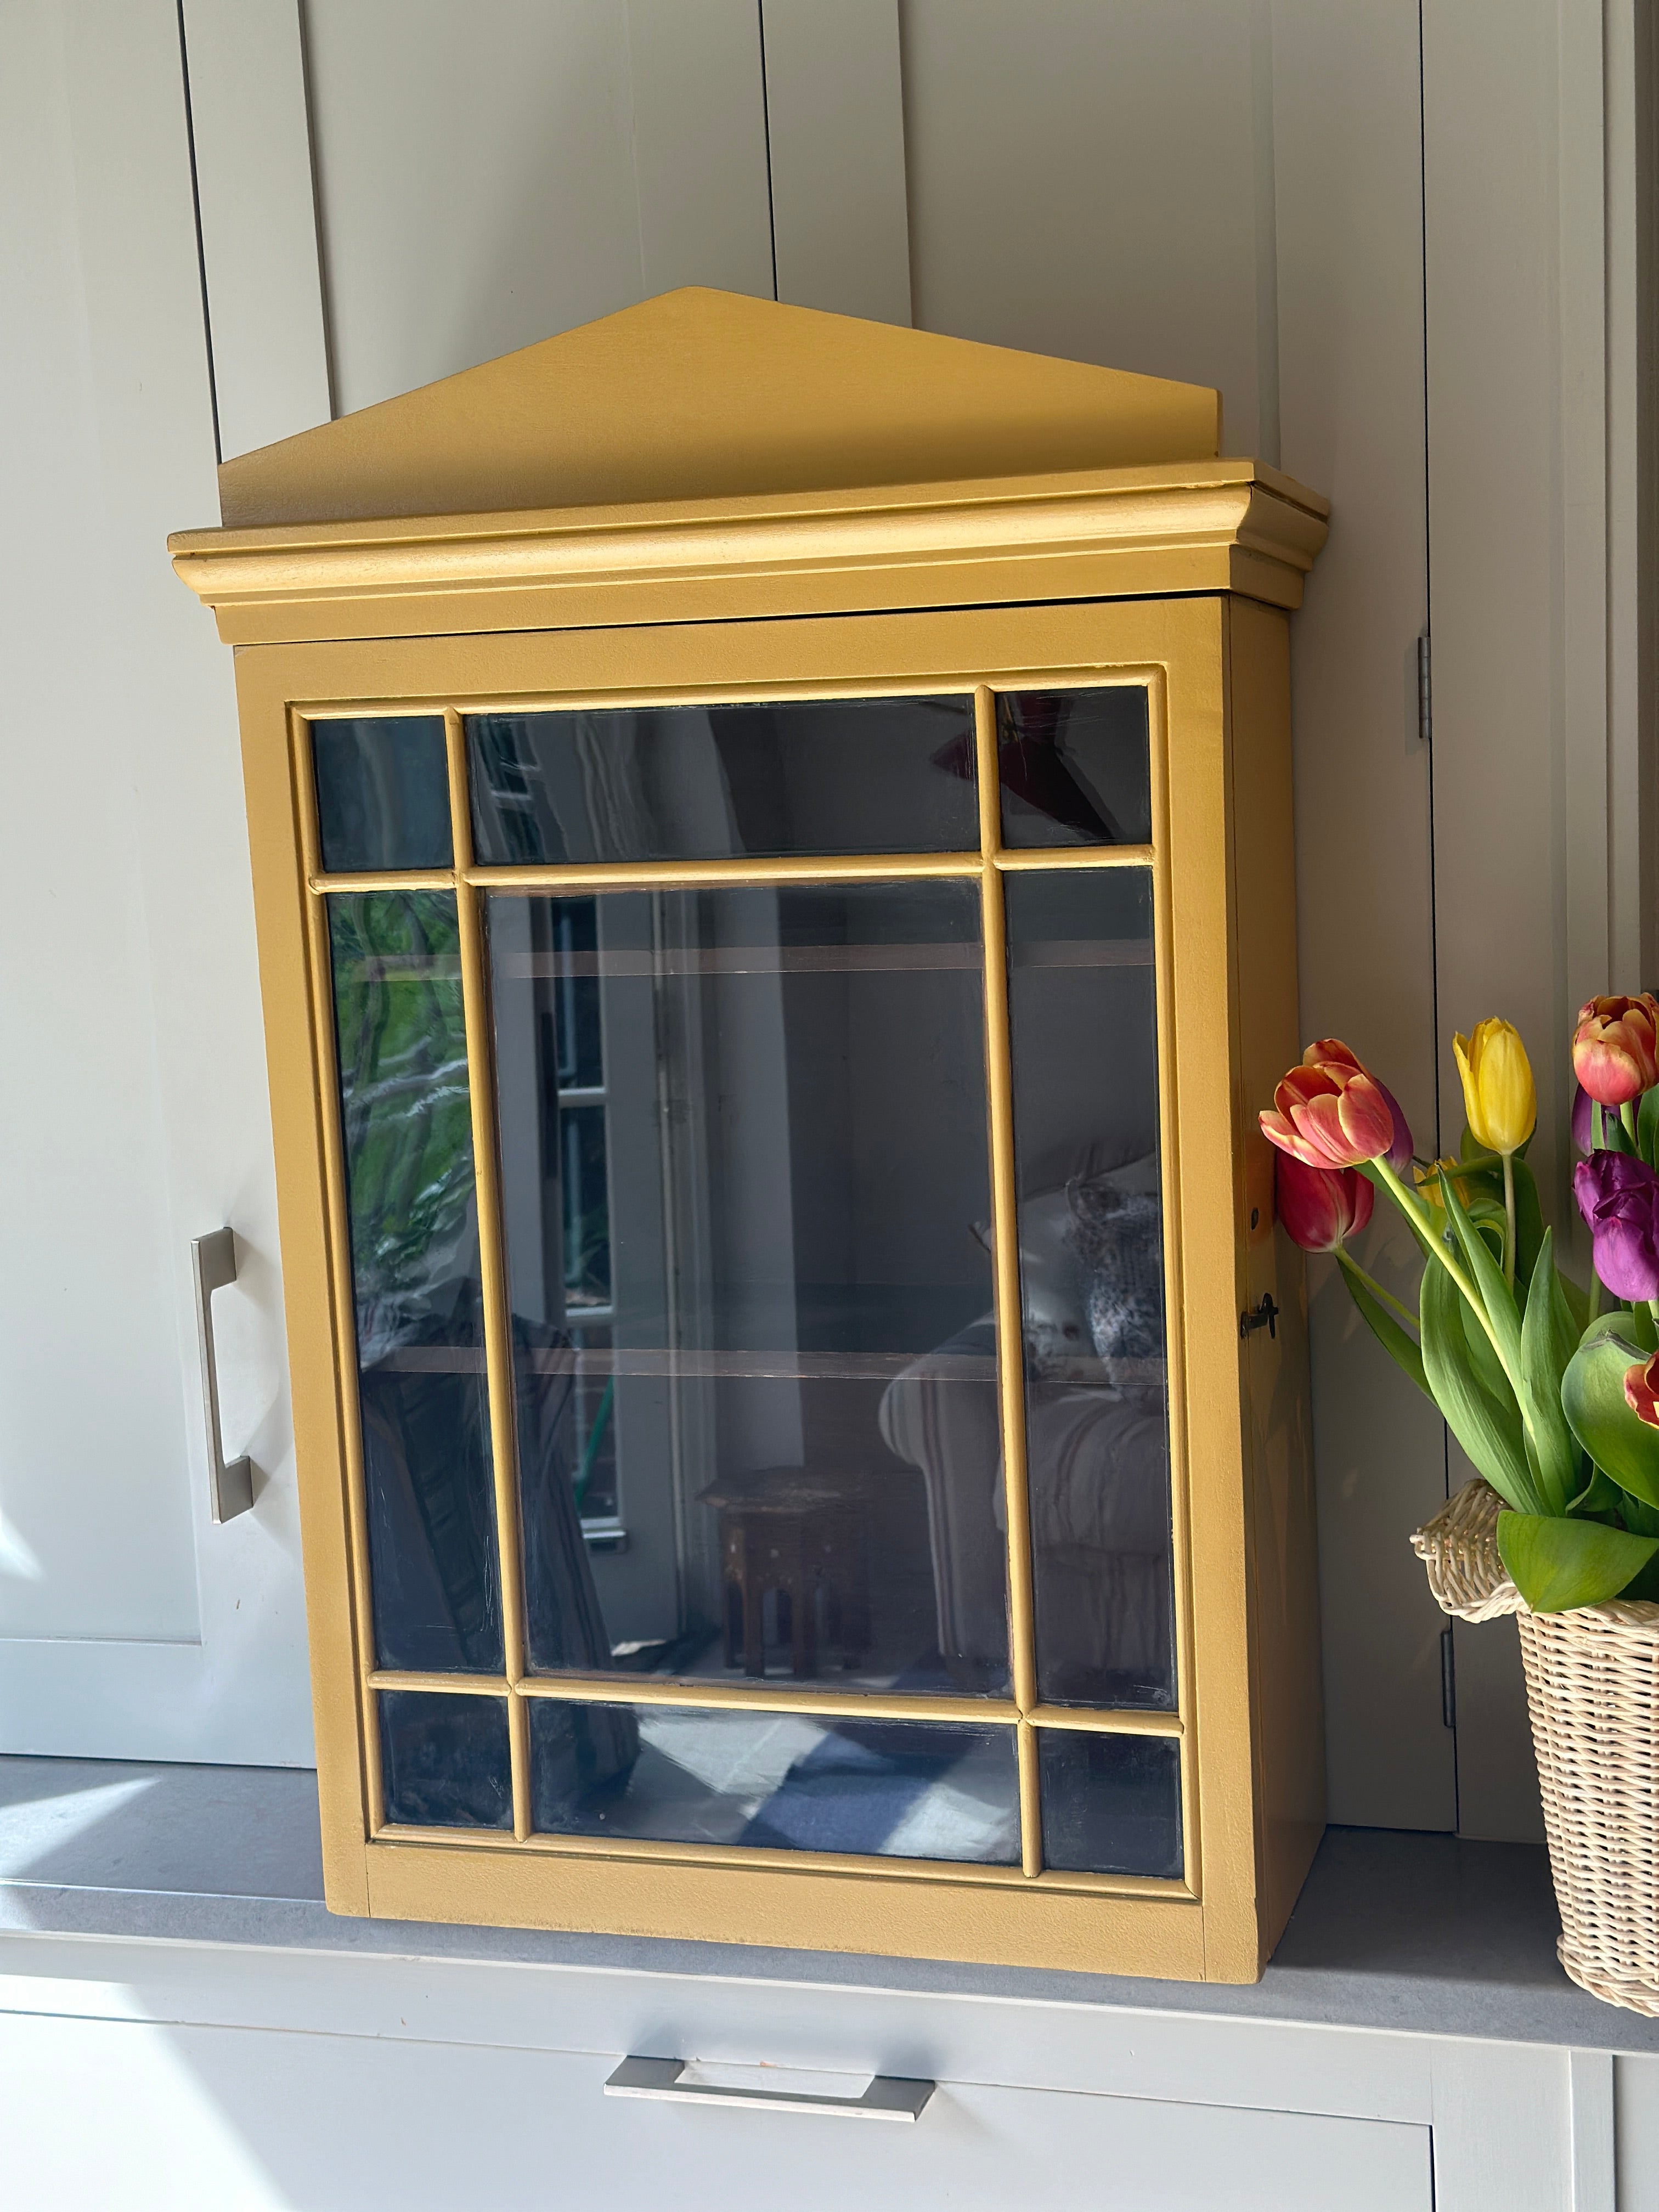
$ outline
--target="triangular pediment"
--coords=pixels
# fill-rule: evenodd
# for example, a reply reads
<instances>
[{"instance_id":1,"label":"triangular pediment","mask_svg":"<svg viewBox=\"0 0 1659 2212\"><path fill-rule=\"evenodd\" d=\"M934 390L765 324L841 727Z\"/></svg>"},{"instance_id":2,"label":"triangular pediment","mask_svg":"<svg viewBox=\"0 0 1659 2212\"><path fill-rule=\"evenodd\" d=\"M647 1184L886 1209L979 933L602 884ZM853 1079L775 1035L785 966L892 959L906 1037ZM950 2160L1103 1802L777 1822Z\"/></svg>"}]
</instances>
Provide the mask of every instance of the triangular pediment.
<instances>
[{"instance_id":1,"label":"triangular pediment","mask_svg":"<svg viewBox=\"0 0 1659 2212\"><path fill-rule=\"evenodd\" d=\"M1213 459L1219 451L1219 395L1206 388L702 289L680 289L226 463L219 471L222 520L232 527L599 507L1041 475Z\"/></svg>"}]
</instances>

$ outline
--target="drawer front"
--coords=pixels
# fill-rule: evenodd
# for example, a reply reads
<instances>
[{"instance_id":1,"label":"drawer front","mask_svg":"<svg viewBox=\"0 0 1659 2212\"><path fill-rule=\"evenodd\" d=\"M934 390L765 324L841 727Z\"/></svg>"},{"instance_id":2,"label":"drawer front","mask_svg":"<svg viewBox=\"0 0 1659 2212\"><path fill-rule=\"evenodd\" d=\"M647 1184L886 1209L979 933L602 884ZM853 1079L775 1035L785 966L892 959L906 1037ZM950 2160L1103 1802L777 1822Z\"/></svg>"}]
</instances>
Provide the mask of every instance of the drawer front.
<instances>
[{"instance_id":1,"label":"drawer front","mask_svg":"<svg viewBox=\"0 0 1659 2212\"><path fill-rule=\"evenodd\" d=\"M1069 2212L1431 2212L1430 2133L1415 2124L945 2081L914 2125L802 2113L606 2099L601 2087L616 2057L11 2014L0 2017L0 2140L5 2141L8 2194L20 2203L119 2203L125 2212L186 2212L234 2204L240 2212L358 2212L370 2203L407 2212L452 2212L458 2204L578 2208L588 2212L728 2212L738 2203L787 2204L791 2212L899 2212L935 2204L1001 2212L1020 2203Z\"/></svg>"}]
</instances>

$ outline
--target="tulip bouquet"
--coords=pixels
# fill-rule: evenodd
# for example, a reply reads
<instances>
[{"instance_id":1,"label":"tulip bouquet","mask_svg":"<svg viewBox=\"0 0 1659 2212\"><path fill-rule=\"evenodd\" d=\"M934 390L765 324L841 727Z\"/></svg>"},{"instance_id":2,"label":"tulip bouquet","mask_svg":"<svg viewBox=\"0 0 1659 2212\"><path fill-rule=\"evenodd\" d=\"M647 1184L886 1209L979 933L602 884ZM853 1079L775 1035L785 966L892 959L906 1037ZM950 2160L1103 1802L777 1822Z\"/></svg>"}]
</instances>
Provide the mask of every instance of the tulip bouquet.
<instances>
[{"instance_id":1,"label":"tulip bouquet","mask_svg":"<svg viewBox=\"0 0 1659 2212\"><path fill-rule=\"evenodd\" d=\"M1260 1125L1274 1147L1277 1214L1304 1249L1333 1253L1364 1319L1396 1363L1437 1406L1471 1461L1504 1502L1497 1538L1504 1568L1534 1612L1552 1613L1621 1595L1659 1599L1659 1000L1645 995L1597 998L1582 1008L1573 1041L1575 1196L1591 1232L1593 1269L1588 1291L1560 1268L1525 1155L1536 1121L1534 1080L1520 1036L1507 1022L1488 1019L1454 1042L1468 1118L1458 1158L1419 1161L1401 1110L1382 1083L1338 1041L1318 1041L1281 1082ZM1346 1248L1369 1220L1379 1190L1400 1210L1425 1261L1415 1311L1374 1280Z\"/></svg>"}]
</instances>

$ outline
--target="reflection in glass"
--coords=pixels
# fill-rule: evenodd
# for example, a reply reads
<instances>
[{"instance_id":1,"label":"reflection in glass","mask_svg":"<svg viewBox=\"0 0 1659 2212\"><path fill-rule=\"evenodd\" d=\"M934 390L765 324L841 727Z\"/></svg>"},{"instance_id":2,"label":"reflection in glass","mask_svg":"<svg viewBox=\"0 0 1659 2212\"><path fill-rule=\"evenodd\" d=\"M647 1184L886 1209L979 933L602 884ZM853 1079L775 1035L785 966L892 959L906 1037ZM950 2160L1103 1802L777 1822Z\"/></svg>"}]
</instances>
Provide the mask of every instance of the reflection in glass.
<instances>
[{"instance_id":1,"label":"reflection in glass","mask_svg":"<svg viewBox=\"0 0 1659 2212\"><path fill-rule=\"evenodd\" d=\"M1046 1701L1169 1708L1175 1702L1171 1541L1151 872L1116 869L1010 875L1006 881L1030 1495L1040 1695Z\"/></svg>"},{"instance_id":2,"label":"reflection in glass","mask_svg":"<svg viewBox=\"0 0 1659 2212\"><path fill-rule=\"evenodd\" d=\"M1139 685L1115 685L1087 690L1000 695L997 702L998 747L1004 842L1012 848L1149 843L1151 836L1147 692Z\"/></svg>"},{"instance_id":3,"label":"reflection in glass","mask_svg":"<svg viewBox=\"0 0 1659 2212\"><path fill-rule=\"evenodd\" d=\"M455 898L447 891L337 895L328 900L377 1662L386 1668L498 1672L503 1664L467 1071Z\"/></svg>"},{"instance_id":4,"label":"reflection in glass","mask_svg":"<svg viewBox=\"0 0 1659 2212\"><path fill-rule=\"evenodd\" d=\"M539 1832L1003 1864L1019 1861L1014 1730L908 1722L831 1720L809 1716L682 1707L572 1705L538 1698L530 1704L534 1824Z\"/></svg>"},{"instance_id":5,"label":"reflection in glass","mask_svg":"<svg viewBox=\"0 0 1659 2212\"><path fill-rule=\"evenodd\" d=\"M738 855L973 850L979 845L971 699L961 697L814 702L471 716L466 724L477 858L483 863L625 861Z\"/></svg>"},{"instance_id":6,"label":"reflection in glass","mask_svg":"<svg viewBox=\"0 0 1659 2212\"><path fill-rule=\"evenodd\" d=\"M441 1692L398 1691L379 1692L386 1819L396 1824L512 1829L513 1820L508 1737L505 1699Z\"/></svg>"},{"instance_id":7,"label":"reflection in glass","mask_svg":"<svg viewBox=\"0 0 1659 2212\"><path fill-rule=\"evenodd\" d=\"M489 901L504 1218L514 1325L529 1652L538 1669L626 1668L688 1676L1000 1692L1009 1679L990 1263L979 895L969 883L610 892L581 900L501 896Z\"/></svg>"},{"instance_id":8,"label":"reflection in glass","mask_svg":"<svg viewBox=\"0 0 1659 2212\"><path fill-rule=\"evenodd\" d=\"M1173 1740L1043 1729L1037 1732L1044 1863L1057 1869L1179 1878L1183 1870L1178 1746Z\"/></svg>"},{"instance_id":9,"label":"reflection in glass","mask_svg":"<svg viewBox=\"0 0 1659 2212\"><path fill-rule=\"evenodd\" d=\"M453 854L444 724L441 715L320 720L311 726L322 866L331 872L449 867Z\"/></svg>"}]
</instances>

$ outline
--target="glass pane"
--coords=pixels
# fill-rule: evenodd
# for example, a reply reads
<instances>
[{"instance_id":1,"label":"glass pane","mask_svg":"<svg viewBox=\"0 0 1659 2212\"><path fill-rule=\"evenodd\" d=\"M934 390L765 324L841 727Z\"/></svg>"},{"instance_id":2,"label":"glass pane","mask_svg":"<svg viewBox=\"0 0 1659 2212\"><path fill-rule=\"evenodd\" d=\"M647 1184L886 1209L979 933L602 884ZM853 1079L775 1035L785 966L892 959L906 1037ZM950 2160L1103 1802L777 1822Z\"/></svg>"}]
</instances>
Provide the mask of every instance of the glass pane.
<instances>
[{"instance_id":1,"label":"glass pane","mask_svg":"<svg viewBox=\"0 0 1659 2212\"><path fill-rule=\"evenodd\" d=\"M1009 875L1006 879L1030 1517L1036 1583L1038 1680L1044 1701L1169 1708L1175 1702L1171 1545L1151 872L1137 869Z\"/></svg>"},{"instance_id":2,"label":"glass pane","mask_svg":"<svg viewBox=\"0 0 1659 2212\"><path fill-rule=\"evenodd\" d=\"M483 715L467 720L476 854L482 862L587 862L802 854L971 850L979 848L972 700L945 697Z\"/></svg>"},{"instance_id":3,"label":"glass pane","mask_svg":"<svg viewBox=\"0 0 1659 2212\"><path fill-rule=\"evenodd\" d=\"M1151 833L1147 693L1141 686L1119 685L1091 690L1001 695L997 701L999 763L1004 842L1011 848L1149 843Z\"/></svg>"},{"instance_id":4,"label":"glass pane","mask_svg":"<svg viewBox=\"0 0 1659 2212\"><path fill-rule=\"evenodd\" d=\"M1014 1730L903 1722L828 1720L808 1716L680 1707L576 1705L538 1698L530 1704L534 1824L542 1832L623 1837L1004 1864L1019 1862Z\"/></svg>"},{"instance_id":5,"label":"glass pane","mask_svg":"<svg viewBox=\"0 0 1659 2212\"><path fill-rule=\"evenodd\" d=\"M447 892L336 895L328 902L351 1247L377 1663L392 1668L500 1672L503 1653L477 1249L474 1176L455 898Z\"/></svg>"},{"instance_id":6,"label":"glass pane","mask_svg":"<svg viewBox=\"0 0 1659 2212\"><path fill-rule=\"evenodd\" d=\"M1056 1869L1179 1878L1183 1869L1178 1747L1173 1740L1042 1729L1037 1732L1044 1863Z\"/></svg>"},{"instance_id":7,"label":"glass pane","mask_svg":"<svg viewBox=\"0 0 1659 2212\"><path fill-rule=\"evenodd\" d=\"M449 867L453 854L444 724L441 716L325 720L311 724L322 866L331 872Z\"/></svg>"},{"instance_id":8,"label":"glass pane","mask_svg":"<svg viewBox=\"0 0 1659 2212\"><path fill-rule=\"evenodd\" d=\"M513 1820L507 1725L505 1699L438 1692L398 1691L380 1692L379 1704L386 1820L401 1824L512 1829Z\"/></svg>"},{"instance_id":9,"label":"glass pane","mask_svg":"<svg viewBox=\"0 0 1659 2212\"><path fill-rule=\"evenodd\" d=\"M500 896L489 902L505 1221L513 1309L531 1665L543 1669L623 1667L703 1679L848 1680L873 1686L997 1692L1009 1680L988 1188L979 892L970 883L620 892L579 900Z\"/></svg>"}]
</instances>

